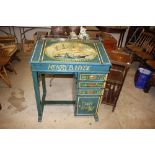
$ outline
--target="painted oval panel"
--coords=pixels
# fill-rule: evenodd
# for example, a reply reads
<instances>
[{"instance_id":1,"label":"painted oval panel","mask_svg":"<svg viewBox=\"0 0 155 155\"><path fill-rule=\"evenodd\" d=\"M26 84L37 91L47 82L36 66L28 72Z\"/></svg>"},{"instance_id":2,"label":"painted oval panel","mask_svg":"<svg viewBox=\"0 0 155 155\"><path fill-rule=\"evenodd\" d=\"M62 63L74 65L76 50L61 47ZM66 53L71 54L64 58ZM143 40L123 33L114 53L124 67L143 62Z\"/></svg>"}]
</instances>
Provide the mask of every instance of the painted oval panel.
<instances>
[{"instance_id":1,"label":"painted oval panel","mask_svg":"<svg viewBox=\"0 0 155 155\"><path fill-rule=\"evenodd\" d=\"M98 54L98 53L95 48L92 47L86 44L78 42L70 42L64 41L66 42L61 42L55 43L45 48L45 54L49 57L55 60L60 61L80 61L86 61L94 59Z\"/></svg>"}]
</instances>

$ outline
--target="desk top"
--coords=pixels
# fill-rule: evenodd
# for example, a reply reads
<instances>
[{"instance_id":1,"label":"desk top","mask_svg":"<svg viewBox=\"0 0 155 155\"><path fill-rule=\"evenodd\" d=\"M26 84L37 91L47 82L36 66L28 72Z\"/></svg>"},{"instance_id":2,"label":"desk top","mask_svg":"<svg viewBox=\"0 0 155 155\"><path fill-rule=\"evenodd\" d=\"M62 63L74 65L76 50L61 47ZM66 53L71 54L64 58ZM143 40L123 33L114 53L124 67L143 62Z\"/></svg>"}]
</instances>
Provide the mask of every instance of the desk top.
<instances>
[{"instance_id":1,"label":"desk top","mask_svg":"<svg viewBox=\"0 0 155 155\"><path fill-rule=\"evenodd\" d=\"M126 26L97 26L97 27L99 30L111 33L121 33L125 32L128 27Z\"/></svg>"},{"instance_id":2,"label":"desk top","mask_svg":"<svg viewBox=\"0 0 155 155\"><path fill-rule=\"evenodd\" d=\"M107 54L102 44L99 40L91 40L87 41L75 40L68 40L70 39L61 40L49 38L45 38L47 39L38 40L35 46L31 60L30 64L46 64L65 65L85 65L94 66L92 65L99 66L107 66L107 68L108 70L111 64Z\"/></svg>"},{"instance_id":3,"label":"desk top","mask_svg":"<svg viewBox=\"0 0 155 155\"><path fill-rule=\"evenodd\" d=\"M147 60L146 62L151 68L155 70L155 60Z\"/></svg>"}]
</instances>

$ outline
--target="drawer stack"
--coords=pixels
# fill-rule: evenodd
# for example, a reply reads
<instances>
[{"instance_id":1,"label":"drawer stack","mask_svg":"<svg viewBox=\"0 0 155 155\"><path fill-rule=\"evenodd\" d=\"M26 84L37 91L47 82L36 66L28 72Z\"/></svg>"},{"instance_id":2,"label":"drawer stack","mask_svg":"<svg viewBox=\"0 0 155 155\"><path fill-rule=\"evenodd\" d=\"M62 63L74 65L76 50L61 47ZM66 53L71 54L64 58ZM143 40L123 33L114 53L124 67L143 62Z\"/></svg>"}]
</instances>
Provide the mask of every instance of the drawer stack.
<instances>
[{"instance_id":1,"label":"drawer stack","mask_svg":"<svg viewBox=\"0 0 155 155\"><path fill-rule=\"evenodd\" d=\"M75 110L75 115L94 115L97 113L98 107L102 98L104 91L105 84L107 76L106 74L85 74L79 73L77 83L77 96Z\"/></svg>"}]
</instances>

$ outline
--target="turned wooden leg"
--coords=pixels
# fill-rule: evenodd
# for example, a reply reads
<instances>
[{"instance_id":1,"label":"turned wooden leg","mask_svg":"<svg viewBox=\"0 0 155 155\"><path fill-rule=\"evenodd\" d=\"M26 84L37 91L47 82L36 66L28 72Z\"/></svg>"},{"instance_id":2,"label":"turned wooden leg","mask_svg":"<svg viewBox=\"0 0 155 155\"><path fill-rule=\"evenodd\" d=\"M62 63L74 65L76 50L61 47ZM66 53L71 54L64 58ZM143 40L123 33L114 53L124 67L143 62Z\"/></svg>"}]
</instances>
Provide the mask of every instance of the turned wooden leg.
<instances>
[{"instance_id":1,"label":"turned wooden leg","mask_svg":"<svg viewBox=\"0 0 155 155\"><path fill-rule=\"evenodd\" d=\"M10 89L11 87L11 83L7 75L7 73L4 66L3 65L2 70L4 74L4 75L0 73L0 76L3 81L7 84Z\"/></svg>"},{"instance_id":2,"label":"turned wooden leg","mask_svg":"<svg viewBox=\"0 0 155 155\"><path fill-rule=\"evenodd\" d=\"M151 87L152 86L151 81L148 81L144 89L144 92L147 93L148 93Z\"/></svg>"}]
</instances>

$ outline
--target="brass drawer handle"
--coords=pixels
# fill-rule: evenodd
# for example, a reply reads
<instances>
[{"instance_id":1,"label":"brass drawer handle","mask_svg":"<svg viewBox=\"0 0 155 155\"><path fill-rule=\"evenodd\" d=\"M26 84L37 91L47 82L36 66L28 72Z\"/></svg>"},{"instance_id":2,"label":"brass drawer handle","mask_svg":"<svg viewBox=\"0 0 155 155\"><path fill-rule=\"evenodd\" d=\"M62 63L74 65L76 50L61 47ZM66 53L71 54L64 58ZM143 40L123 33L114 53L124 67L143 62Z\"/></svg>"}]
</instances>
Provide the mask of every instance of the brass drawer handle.
<instances>
[{"instance_id":1,"label":"brass drawer handle","mask_svg":"<svg viewBox=\"0 0 155 155\"><path fill-rule=\"evenodd\" d=\"M89 79L96 79L96 75L91 75L90 74Z\"/></svg>"},{"instance_id":2,"label":"brass drawer handle","mask_svg":"<svg viewBox=\"0 0 155 155\"><path fill-rule=\"evenodd\" d=\"M86 94L94 94L94 91L90 90L86 92L88 93Z\"/></svg>"},{"instance_id":3,"label":"brass drawer handle","mask_svg":"<svg viewBox=\"0 0 155 155\"><path fill-rule=\"evenodd\" d=\"M96 83L90 83L86 86L91 87L97 86L96 85Z\"/></svg>"}]
</instances>

